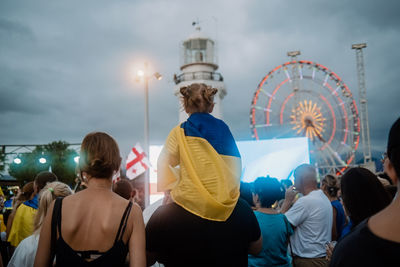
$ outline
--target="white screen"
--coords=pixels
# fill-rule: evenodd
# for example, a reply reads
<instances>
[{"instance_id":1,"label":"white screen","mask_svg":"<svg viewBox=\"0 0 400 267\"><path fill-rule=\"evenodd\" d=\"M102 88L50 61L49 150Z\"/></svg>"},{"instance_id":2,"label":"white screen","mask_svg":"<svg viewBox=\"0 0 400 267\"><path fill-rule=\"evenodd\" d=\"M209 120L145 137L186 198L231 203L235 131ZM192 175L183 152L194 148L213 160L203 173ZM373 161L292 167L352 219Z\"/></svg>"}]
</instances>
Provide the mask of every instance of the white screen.
<instances>
[{"instance_id":1,"label":"white screen","mask_svg":"<svg viewBox=\"0 0 400 267\"><path fill-rule=\"evenodd\" d=\"M308 138L304 137L294 138L274 139L254 141L238 141L237 144L241 155L242 163L242 175L241 179L245 182L253 182L257 177L269 175L278 179L278 180L285 179L292 176L292 171L301 164L310 162L309 153ZM158 157L162 147L161 145L152 145L150 148L150 160L152 169L150 173L150 185L152 193L150 199L151 204L164 195L160 192L155 194L155 190L157 181L157 174L156 170Z\"/></svg>"},{"instance_id":2,"label":"white screen","mask_svg":"<svg viewBox=\"0 0 400 267\"><path fill-rule=\"evenodd\" d=\"M238 141L237 143L242 159L242 181L247 182L253 182L257 177L269 175L280 180L292 177L292 173L295 168L301 164L310 162L309 153L308 138L304 137L299 138L293 138L273 139L253 141Z\"/></svg>"}]
</instances>

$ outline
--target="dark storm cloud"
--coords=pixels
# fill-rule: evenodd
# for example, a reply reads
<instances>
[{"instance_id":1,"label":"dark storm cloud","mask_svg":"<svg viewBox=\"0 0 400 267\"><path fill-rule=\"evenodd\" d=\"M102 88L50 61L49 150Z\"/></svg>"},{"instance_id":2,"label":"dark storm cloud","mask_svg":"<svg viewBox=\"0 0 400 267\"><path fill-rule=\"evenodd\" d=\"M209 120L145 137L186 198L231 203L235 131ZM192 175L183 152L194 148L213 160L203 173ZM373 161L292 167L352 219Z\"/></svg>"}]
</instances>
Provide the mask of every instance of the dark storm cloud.
<instances>
[{"instance_id":1,"label":"dark storm cloud","mask_svg":"<svg viewBox=\"0 0 400 267\"><path fill-rule=\"evenodd\" d=\"M29 113L37 113L44 112L47 110L38 104L41 100L34 94L32 94L32 89L31 85L27 83L19 77L14 77L21 75L16 71L9 73L8 70L0 67L0 91L1 99L0 112L3 114L10 112Z\"/></svg>"},{"instance_id":2,"label":"dark storm cloud","mask_svg":"<svg viewBox=\"0 0 400 267\"><path fill-rule=\"evenodd\" d=\"M130 146L143 140L143 84L136 83L132 77L133 71L146 60L150 62L154 71L158 71L164 75L163 81L150 80L150 142L161 144L178 119L178 100L173 94L174 84L172 80L173 73L179 73L179 44L193 32L191 22L199 18L204 31L218 42L219 71L224 77L228 92L223 102L224 117L237 139L250 139L249 113L252 96L261 78L278 65L288 60L286 51L301 50L301 59L312 60L325 65L337 73L346 82L357 98L358 93L354 51L350 49L352 43L367 42L369 47L365 51L366 77L371 125L371 140L374 148L380 150L384 149L388 127L400 113L396 100L400 97L397 82L399 57L396 46L400 41L399 33L400 19L395 12L400 9L398 1L244 1L152 1L5 1L0 2L0 123L0 143L45 143L60 139L79 143L87 132L98 130L109 132L117 139L124 154L128 152Z\"/></svg>"},{"instance_id":3,"label":"dark storm cloud","mask_svg":"<svg viewBox=\"0 0 400 267\"><path fill-rule=\"evenodd\" d=\"M29 40L33 40L33 34L30 28L16 22L0 18L0 38L4 43L7 39L14 38L18 38L22 37L22 39Z\"/></svg>"}]
</instances>

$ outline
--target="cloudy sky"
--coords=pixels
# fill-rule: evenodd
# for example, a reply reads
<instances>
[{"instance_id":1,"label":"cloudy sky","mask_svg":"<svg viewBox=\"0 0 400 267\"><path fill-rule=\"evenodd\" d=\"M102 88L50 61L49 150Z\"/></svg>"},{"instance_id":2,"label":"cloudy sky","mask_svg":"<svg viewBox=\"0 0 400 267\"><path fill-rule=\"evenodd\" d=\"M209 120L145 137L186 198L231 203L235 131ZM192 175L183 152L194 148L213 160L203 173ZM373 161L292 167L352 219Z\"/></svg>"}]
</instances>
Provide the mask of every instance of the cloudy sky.
<instances>
[{"instance_id":1,"label":"cloudy sky","mask_svg":"<svg viewBox=\"0 0 400 267\"><path fill-rule=\"evenodd\" d=\"M357 98L358 92L354 50L349 49L353 43L366 42L368 46L364 51L372 146L376 150L384 150L388 128L400 114L400 91L398 80L400 72L399 56L400 32L400 1L344 0L331 1L317 0L290 1L286 0L219 0L211 1L169 0L126 1L122 0L62 1L29 1L1 0L0 8L0 144L33 144L48 143L55 140L64 140L71 143L80 142L87 132L94 131L105 131L114 136L119 143L123 154L127 154L131 145L143 141L143 122L144 100L143 85L134 81L133 72L146 61L150 62L153 70L163 74L164 80L150 82L150 138L152 144L162 144L172 127L178 123L178 101L173 94L174 84L172 78L174 73L179 73L179 44L193 32L192 21L199 19L203 30L218 42L220 72L224 77L228 92L223 102L224 118L237 139L247 139L251 137L248 115L253 94L262 77L275 67L287 61L286 51L301 50L300 59L315 61L328 67L340 76Z\"/></svg>"}]
</instances>

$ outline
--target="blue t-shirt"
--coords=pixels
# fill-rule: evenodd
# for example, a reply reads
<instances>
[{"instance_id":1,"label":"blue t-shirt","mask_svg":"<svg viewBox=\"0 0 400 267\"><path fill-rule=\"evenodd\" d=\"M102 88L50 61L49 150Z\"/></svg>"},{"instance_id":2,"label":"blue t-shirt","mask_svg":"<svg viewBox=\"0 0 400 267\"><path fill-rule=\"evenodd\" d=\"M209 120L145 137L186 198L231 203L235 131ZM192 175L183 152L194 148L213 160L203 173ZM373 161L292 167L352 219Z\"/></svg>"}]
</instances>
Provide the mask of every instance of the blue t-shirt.
<instances>
[{"instance_id":1,"label":"blue t-shirt","mask_svg":"<svg viewBox=\"0 0 400 267\"><path fill-rule=\"evenodd\" d=\"M293 230L286 218L285 214L266 214L261 212L255 211L255 214L259 224L261 231L263 240L263 244L262 251L256 256L248 255L248 266L274 266L291 267L291 261L288 255L288 244L287 240L289 235L293 234Z\"/></svg>"},{"instance_id":2,"label":"blue t-shirt","mask_svg":"<svg viewBox=\"0 0 400 267\"><path fill-rule=\"evenodd\" d=\"M346 235L350 233L353 227L351 220L349 220L347 224L342 230L341 236L339 240L338 238L339 241L345 237Z\"/></svg>"},{"instance_id":3,"label":"blue t-shirt","mask_svg":"<svg viewBox=\"0 0 400 267\"><path fill-rule=\"evenodd\" d=\"M331 202L331 204L336 210L337 211L336 216L336 224L337 240L339 240L342 235L343 228L345 227L346 223L346 219L343 207L339 200L335 200Z\"/></svg>"}]
</instances>

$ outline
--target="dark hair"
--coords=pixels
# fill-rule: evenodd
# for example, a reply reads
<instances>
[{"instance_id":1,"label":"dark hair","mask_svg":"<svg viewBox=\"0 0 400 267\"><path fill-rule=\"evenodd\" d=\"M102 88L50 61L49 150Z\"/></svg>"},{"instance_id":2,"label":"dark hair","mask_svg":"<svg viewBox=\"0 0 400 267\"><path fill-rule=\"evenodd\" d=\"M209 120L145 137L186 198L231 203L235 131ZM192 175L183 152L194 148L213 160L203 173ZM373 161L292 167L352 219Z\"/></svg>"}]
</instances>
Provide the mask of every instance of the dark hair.
<instances>
[{"instance_id":1,"label":"dark hair","mask_svg":"<svg viewBox=\"0 0 400 267\"><path fill-rule=\"evenodd\" d=\"M111 178L114 172L120 168L121 161L120 152L117 144L115 140L109 135L105 133L101 132L93 132L86 135L82 142L81 147L79 163L79 168L81 172L85 172L89 175L96 178Z\"/></svg>"},{"instance_id":2,"label":"dark hair","mask_svg":"<svg viewBox=\"0 0 400 267\"><path fill-rule=\"evenodd\" d=\"M214 95L217 93L218 89L214 88L203 83L194 83L190 85L180 88L180 92L182 96L183 107L187 113L204 112L208 113L210 108L214 103Z\"/></svg>"},{"instance_id":3,"label":"dark hair","mask_svg":"<svg viewBox=\"0 0 400 267\"><path fill-rule=\"evenodd\" d=\"M394 124L392 126L389 133L387 149L387 154L390 161L393 166L396 173L396 175L400 180L400 118L398 118Z\"/></svg>"},{"instance_id":4,"label":"dark hair","mask_svg":"<svg viewBox=\"0 0 400 267\"><path fill-rule=\"evenodd\" d=\"M29 200L31 197L34 191L34 182L27 182L22 188L20 192L20 195L18 200L23 201Z\"/></svg>"},{"instance_id":5,"label":"dark hair","mask_svg":"<svg viewBox=\"0 0 400 267\"><path fill-rule=\"evenodd\" d=\"M321 180L322 184L326 185L328 195L332 197L336 197L339 189L339 183L337 177L334 175L328 174Z\"/></svg>"},{"instance_id":6,"label":"dark hair","mask_svg":"<svg viewBox=\"0 0 400 267\"><path fill-rule=\"evenodd\" d=\"M36 175L35 180L34 180L38 188L38 192L37 193L45 187L47 183L56 181L58 180L57 176L53 173L48 171L42 171Z\"/></svg>"},{"instance_id":7,"label":"dark hair","mask_svg":"<svg viewBox=\"0 0 400 267\"><path fill-rule=\"evenodd\" d=\"M388 186L384 186L384 187L386 191L389 195L391 198L392 201L396 195L397 191L397 186L395 185L386 185Z\"/></svg>"},{"instance_id":8,"label":"dark hair","mask_svg":"<svg viewBox=\"0 0 400 267\"><path fill-rule=\"evenodd\" d=\"M393 181L391 179L385 172L382 172L377 174L378 178L384 179L385 180L391 185L393 185Z\"/></svg>"},{"instance_id":9,"label":"dark hair","mask_svg":"<svg viewBox=\"0 0 400 267\"><path fill-rule=\"evenodd\" d=\"M247 202L250 206L254 206L252 195L252 183L246 183L241 181L240 184L240 198L241 198Z\"/></svg>"},{"instance_id":10,"label":"dark hair","mask_svg":"<svg viewBox=\"0 0 400 267\"><path fill-rule=\"evenodd\" d=\"M375 214L386 207L391 201L381 182L378 180L377 176L367 169L359 167L350 169L341 177L341 192L344 205L349 214L354 226L355 226L365 219Z\"/></svg>"},{"instance_id":11,"label":"dark hair","mask_svg":"<svg viewBox=\"0 0 400 267\"><path fill-rule=\"evenodd\" d=\"M260 177L255 180L253 188L253 192L258 195L260 202L262 207L266 208L270 208L275 202L280 200L284 198L285 191L283 187L276 178L272 178L268 176L269 177Z\"/></svg>"},{"instance_id":12,"label":"dark hair","mask_svg":"<svg viewBox=\"0 0 400 267\"><path fill-rule=\"evenodd\" d=\"M396 175L400 182L400 147L396 147L391 150L391 157L389 157L389 159L396 173Z\"/></svg>"},{"instance_id":13,"label":"dark hair","mask_svg":"<svg viewBox=\"0 0 400 267\"><path fill-rule=\"evenodd\" d=\"M128 200L131 198L131 193L132 195L133 188L130 182L126 179L122 179L114 184L113 187L113 191L120 196Z\"/></svg>"}]
</instances>

